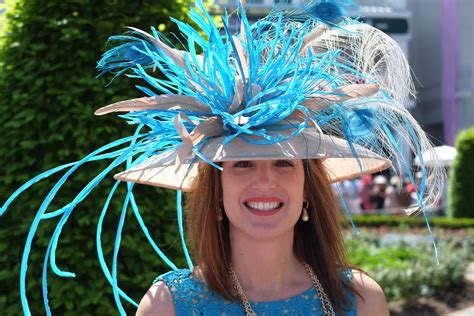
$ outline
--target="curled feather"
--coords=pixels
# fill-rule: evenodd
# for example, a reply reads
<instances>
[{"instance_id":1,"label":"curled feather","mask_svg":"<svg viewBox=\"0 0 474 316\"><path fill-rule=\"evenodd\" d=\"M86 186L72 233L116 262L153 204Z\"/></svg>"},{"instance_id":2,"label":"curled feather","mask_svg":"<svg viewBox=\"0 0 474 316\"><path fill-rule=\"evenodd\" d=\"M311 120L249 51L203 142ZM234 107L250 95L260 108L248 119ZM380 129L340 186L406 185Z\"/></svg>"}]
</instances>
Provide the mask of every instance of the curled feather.
<instances>
[{"instance_id":1,"label":"curled feather","mask_svg":"<svg viewBox=\"0 0 474 316\"><path fill-rule=\"evenodd\" d=\"M415 90L409 65L403 52L399 46L391 37L379 30L369 25L355 22L354 24L344 26L346 33L338 29L332 29L324 33L313 41L308 44L308 48L312 50L314 54L325 52L329 50L339 51L338 61L345 67L356 70L351 77L347 77L347 72L344 79L356 83L361 81L378 83L382 89L386 91L395 101L394 106L401 105L407 107L410 102L410 98L415 97ZM357 73L362 75L356 76Z\"/></svg>"}]
</instances>

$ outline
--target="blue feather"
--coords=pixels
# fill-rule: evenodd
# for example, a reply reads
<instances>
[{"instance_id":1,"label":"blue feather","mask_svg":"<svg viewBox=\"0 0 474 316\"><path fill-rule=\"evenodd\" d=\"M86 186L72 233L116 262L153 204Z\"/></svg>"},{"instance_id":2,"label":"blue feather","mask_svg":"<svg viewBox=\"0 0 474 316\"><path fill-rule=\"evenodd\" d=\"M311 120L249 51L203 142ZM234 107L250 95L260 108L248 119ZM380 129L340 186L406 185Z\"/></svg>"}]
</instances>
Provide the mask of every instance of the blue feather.
<instances>
[{"instance_id":1,"label":"blue feather","mask_svg":"<svg viewBox=\"0 0 474 316\"><path fill-rule=\"evenodd\" d=\"M308 13L318 19L326 23L333 24L337 24L345 17L346 13L343 7L335 2L325 1L314 5L308 9Z\"/></svg>"},{"instance_id":2,"label":"blue feather","mask_svg":"<svg viewBox=\"0 0 474 316\"><path fill-rule=\"evenodd\" d=\"M352 135L357 138L366 136L372 134L374 129L375 121L373 110L366 108L362 109L358 109L351 111L348 115L347 119L350 130Z\"/></svg>"}]
</instances>

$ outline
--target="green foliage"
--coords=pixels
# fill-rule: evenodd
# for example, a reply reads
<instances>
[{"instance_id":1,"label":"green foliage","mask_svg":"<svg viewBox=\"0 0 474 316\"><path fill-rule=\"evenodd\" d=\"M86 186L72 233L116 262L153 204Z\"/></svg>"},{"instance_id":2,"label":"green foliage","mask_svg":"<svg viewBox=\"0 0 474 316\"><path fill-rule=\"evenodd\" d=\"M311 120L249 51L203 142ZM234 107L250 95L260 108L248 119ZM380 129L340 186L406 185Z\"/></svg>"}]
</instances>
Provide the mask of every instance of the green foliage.
<instances>
[{"instance_id":1,"label":"green foliage","mask_svg":"<svg viewBox=\"0 0 474 316\"><path fill-rule=\"evenodd\" d=\"M423 216L416 217L381 215L362 215L360 216L353 216L352 219L355 225L359 227L377 227L381 226L404 227L426 227L426 222ZM452 229L469 228L474 228L474 218L456 218L436 217L432 217L428 219L430 224L433 227ZM344 220L344 225L348 226L347 220Z\"/></svg>"},{"instance_id":2,"label":"green foliage","mask_svg":"<svg viewBox=\"0 0 474 316\"><path fill-rule=\"evenodd\" d=\"M440 258L440 265L436 265L434 249L428 240L408 243L402 239L397 241L388 242L381 239L379 235L363 233L360 238L346 238L348 247L350 262L365 271L379 283L384 290L388 300L409 299L414 299L421 296L442 295L463 283L463 274L472 258L472 250L474 246L474 238L466 238L462 240L447 237L437 242Z\"/></svg>"},{"instance_id":3,"label":"green foliage","mask_svg":"<svg viewBox=\"0 0 474 316\"><path fill-rule=\"evenodd\" d=\"M457 155L452 167L451 180L449 190L448 209L451 216L456 217L465 217L474 218L474 180L473 182L474 176L474 128L471 128L462 132L457 136L456 143Z\"/></svg>"},{"instance_id":4,"label":"green foliage","mask_svg":"<svg viewBox=\"0 0 474 316\"><path fill-rule=\"evenodd\" d=\"M134 132L115 116L94 117L93 112L99 107L121 100L142 96L133 86L134 82L125 79L117 80L109 88L104 87L112 77L96 79L96 63L104 49L108 36L123 33L127 25L147 29L154 25L161 31L179 33L169 19L169 15L185 20L189 1L163 0L158 1L96 0L10 0L2 29L0 52L0 204L20 185L38 173L64 163L78 160L94 149ZM76 279L61 279L50 272L49 285L49 299L55 315L115 315L115 305L110 288L98 265L95 244L96 226L100 212L113 182L110 175L74 212L62 232L57 252L58 268L76 273ZM12 204L7 212L0 220L0 285L0 315L21 315L18 283L21 257L28 229L38 208L58 177L53 177L35 185ZM133 214L128 212L119 257L119 284L135 301L139 301L155 276L168 270L149 245L140 230ZM174 194L168 191L138 186L137 199L144 220L156 241L179 266L184 264L175 258L182 258L175 221ZM42 314L41 271L47 244L57 221L53 219L42 222L35 239L28 264L27 285L28 298L33 315ZM103 161L81 167L79 174L70 178L67 186L60 190L49 210L53 211L67 204L106 165ZM110 269L116 230L124 194L122 190L117 193L105 220L102 241L105 256ZM130 315L134 309L130 304L123 302Z\"/></svg>"}]
</instances>

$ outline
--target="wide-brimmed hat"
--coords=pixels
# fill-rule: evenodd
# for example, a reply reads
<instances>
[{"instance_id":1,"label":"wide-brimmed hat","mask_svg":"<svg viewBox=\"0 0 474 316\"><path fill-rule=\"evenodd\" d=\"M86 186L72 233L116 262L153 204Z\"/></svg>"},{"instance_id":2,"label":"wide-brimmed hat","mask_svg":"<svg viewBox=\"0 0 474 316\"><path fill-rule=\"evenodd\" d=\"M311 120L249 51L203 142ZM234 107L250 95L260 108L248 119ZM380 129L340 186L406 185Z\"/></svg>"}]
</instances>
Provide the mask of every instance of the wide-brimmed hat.
<instances>
[{"instance_id":1,"label":"wide-brimmed hat","mask_svg":"<svg viewBox=\"0 0 474 316\"><path fill-rule=\"evenodd\" d=\"M335 1L313 1L300 10L286 12L275 10L266 17L251 25L242 6L237 10L241 23L239 33L232 34L227 18L222 19L222 29L218 28L199 0L191 16L201 28L203 35L188 25L175 20L188 44L186 50L179 50L166 44L163 37L154 30L152 35L132 27L126 35L113 37L111 41L119 44L104 55L98 66L104 72L115 72L117 76L131 70L132 76L144 79L151 87L139 87L148 97L119 102L100 109L95 113L101 115L118 112L130 112L124 117L133 123L148 126L152 132L160 136L154 149L132 163L130 168L116 175L115 179L187 191L196 175L198 163L214 163L233 160L291 159L322 159L332 183L389 168L392 160L398 163L394 171L410 175L412 167L403 154L402 143L415 152L430 148L430 141L405 107L414 93L408 63L396 42L379 30L341 15L345 10L343 3ZM334 11L328 15L318 15L318 6L328 6ZM166 78L152 76L155 69L160 69ZM169 137L177 140L171 145L161 140ZM437 181L437 176L425 177L432 184ZM420 191L423 198L431 195ZM197 53L196 46L201 47L202 53Z\"/></svg>"},{"instance_id":2,"label":"wide-brimmed hat","mask_svg":"<svg viewBox=\"0 0 474 316\"><path fill-rule=\"evenodd\" d=\"M201 151L201 155L213 162L219 162L241 160L311 159L321 159L331 181L335 182L357 177L364 173L374 173L385 169L391 166L390 161L358 145L355 145L358 153L358 159L354 156L346 140L322 134L316 129L307 128L304 132L289 139L277 143L264 145L251 144L237 138L228 146L223 145L224 137L216 137L207 142ZM198 172L198 163L207 163L192 154L185 156L180 165L176 166L179 150L170 150L161 154L153 156L141 163L125 171L115 175L115 179L185 191L189 191L193 181Z\"/></svg>"}]
</instances>

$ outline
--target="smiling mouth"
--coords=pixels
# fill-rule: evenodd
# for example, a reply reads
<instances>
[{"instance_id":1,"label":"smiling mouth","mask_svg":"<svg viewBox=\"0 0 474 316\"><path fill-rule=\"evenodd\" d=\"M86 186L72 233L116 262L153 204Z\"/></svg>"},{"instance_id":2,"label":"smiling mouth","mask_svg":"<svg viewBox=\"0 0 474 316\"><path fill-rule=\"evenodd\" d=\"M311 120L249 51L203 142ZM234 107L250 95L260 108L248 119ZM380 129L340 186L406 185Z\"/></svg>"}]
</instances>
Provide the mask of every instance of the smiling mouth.
<instances>
[{"instance_id":1,"label":"smiling mouth","mask_svg":"<svg viewBox=\"0 0 474 316\"><path fill-rule=\"evenodd\" d=\"M283 203L281 202L244 202L244 205L251 210L258 212L264 212L262 213L276 211L280 209L283 205Z\"/></svg>"}]
</instances>

